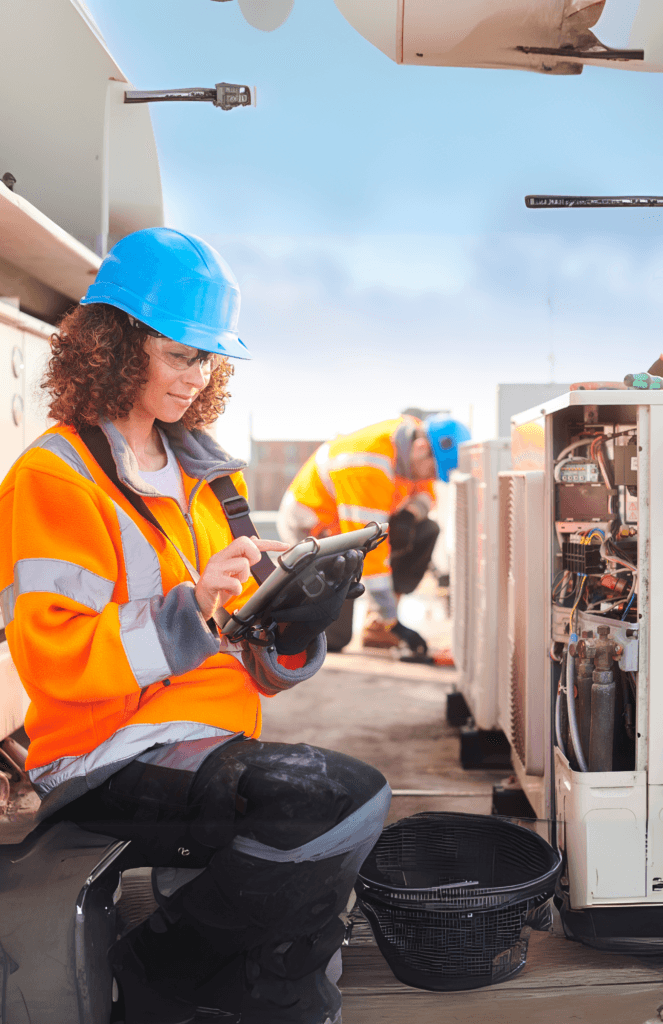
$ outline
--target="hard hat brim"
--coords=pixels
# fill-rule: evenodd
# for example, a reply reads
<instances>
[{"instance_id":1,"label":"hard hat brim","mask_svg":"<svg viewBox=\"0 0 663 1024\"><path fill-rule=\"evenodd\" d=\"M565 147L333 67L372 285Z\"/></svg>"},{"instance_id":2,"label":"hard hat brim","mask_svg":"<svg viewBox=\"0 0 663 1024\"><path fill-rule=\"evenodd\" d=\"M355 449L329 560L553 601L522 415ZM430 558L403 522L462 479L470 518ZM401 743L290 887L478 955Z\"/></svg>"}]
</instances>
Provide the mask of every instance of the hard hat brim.
<instances>
[{"instance_id":1,"label":"hard hat brim","mask_svg":"<svg viewBox=\"0 0 663 1024\"><path fill-rule=\"evenodd\" d=\"M237 359L252 359L251 354L237 334L231 331L204 327L199 324L174 318L172 314L162 310L148 302L140 296L116 285L110 287L108 283L99 284L93 283L80 301L80 305L107 304L116 307L146 324L158 333L187 346Z\"/></svg>"}]
</instances>

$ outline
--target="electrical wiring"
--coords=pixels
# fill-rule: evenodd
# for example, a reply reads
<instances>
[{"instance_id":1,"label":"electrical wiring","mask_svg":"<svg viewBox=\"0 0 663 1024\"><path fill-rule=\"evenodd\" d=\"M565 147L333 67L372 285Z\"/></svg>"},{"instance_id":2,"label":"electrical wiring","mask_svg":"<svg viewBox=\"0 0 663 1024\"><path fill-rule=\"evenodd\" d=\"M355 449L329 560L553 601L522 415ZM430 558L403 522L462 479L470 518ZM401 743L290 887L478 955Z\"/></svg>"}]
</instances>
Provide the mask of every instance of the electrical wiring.
<instances>
[{"instance_id":1,"label":"electrical wiring","mask_svg":"<svg viewBox=\"0 0 663 1024\"><path fill-rule=\"evenodd\" d=\"M575 706L575 659L568 653L566 665L566 685L565 690L571 742L580 772L588 772L588 765L585 759L582 747Z\"/></svg>"},{"instance_id":2,"label":"electrical wiring","mask_svg":"<svg viewBox=\"0 0 663 1024\"><path fill-rule=\"evenodd\" d=\"M637 698L637 691L636 674L632 672L625 673L634 698Z\"/></svg>"},{"instance_id":3,"label":"electrical wiring","mask_svg":"<svg viewBox=\"0 0 663 1024\"><path fill-rule=\"evenodd\" d=\"M629 435L633 436L637 432L635 427L609 435L608 437L602 433L594 433L582 439L577 440L563 449L555 459L555 465L564 458L571 452L580 447L590 447L597 439L606 440L612 440L617 437Z\"/></svg>"},{"instance_id":4,"label":"electrical wiring","mask_svg":"<svg viewBox=\"0 0 663 1024\"><path fill-rule=\"evenodd\" d=\"M587 577L586 575L579 576L579 588L577 597L571 611L569 621L569 630L570 634L573 634L573 617L581 599Z\"/></svg>"},{"instance_id":5,"label":"electrical wiring","mask_svg":"<svg viewBox=\"0 0 663 1024\"><path fill-rule=\"evenodd\" d=\"M569 654L565 651L561 664L561 670L555 704L555 732L557 745L564 757L568 760L568 755L564 743L562 735L562 716L563 682L566 677L566 662Z\"/></svg>"},{"instance_id":6,"label":"electrical wiring","mask_svg":"<svg viewBox=\"0 0 663 1024\"><path fill-rule=\"evenodd\" d=\"M558 589L561 585L563 581L565 576L567 575L566 571L562 571L558 573L553 582L552 593L553 601L555 597Z\"/></svg>"},{"instance_id":7,"label":"electrical wiring","mask_svg":"<svg viewBox=\"0 0 663 1024\"><path fill-rule=\"evenodd\" d=\"M607 561L614 562L621 565L634 572L637 572L637 567L617 551L615 554L612 538L608 538L602 542L600 549L601 556Z\"/></svg>"},{"instance_id":8,"label":"electrical wiring","mask_svg":"<svg viewBox=\"0 0 663 1024\"><path fill-rule=\"evenodd\" d=\"M565 607L561 602L563 602L573 593L577 584L573 584L573 573L567 570L563 574L564 578L559 593L553 592L553 602L560 607ZM554 600L557 596L558 600Z\"/></svg>"},{"instance_id":9,"label":"electrical wiring","mask_svg":"<svg viewBox=\"0 0 663 1024\"><path fill-rule=\"evenodd\" d=\"M602 450L600 447L597 452L597 461L607 489L610 491L614 488L610 479Z\"/></svg>"},{"instance_id":10,"label":"electrical wiring","mask_svg":"<svg viewBox=\"0 0 663 1024\"><path fill-rule=\"evenodd\" d=\"M568 446L559 454L555 460L556 465L564 458L572 451L580 447L589 447L593 441L593 439L600 435L594 434L585 439L576 441Z\"/></svg>"},{"instance_id":11,"label":"electrical wiring","mask_svg":"<svg viewBox=\"0 0 663 1024\"><path fill-rule=\"evenodd\" d=\"M561 592L563 588L565 591L569 582L569 578L572 574L567 570L565 570L559 574L554 583L552 593L553 602L558 595L563 601L568 594L566 593L562 596Z\"/></svg>"},{"instance_id":12,"label":"electrical wiring","mask_svg":"<svg viewBox=\"0 0 663 1024\"><path fill-rule=\"evenodd\" d=\"M624 611L622 615L622 621L624 621L633 601L635 597L635 588L633 588L631 595Z\"/></svg>"}]
</instances>

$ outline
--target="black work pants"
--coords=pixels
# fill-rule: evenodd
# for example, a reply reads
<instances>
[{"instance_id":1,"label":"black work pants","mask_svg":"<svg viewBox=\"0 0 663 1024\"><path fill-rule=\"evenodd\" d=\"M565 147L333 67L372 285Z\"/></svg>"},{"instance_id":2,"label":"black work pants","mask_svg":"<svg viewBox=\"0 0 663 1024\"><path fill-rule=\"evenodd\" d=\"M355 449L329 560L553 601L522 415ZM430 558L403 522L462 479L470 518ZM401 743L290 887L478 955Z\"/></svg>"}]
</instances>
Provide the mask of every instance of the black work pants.
<instances>
[{"instance_id":1,"label":"black work pants","mask_svg":"<svg viewBox=\"0 0 663 1024\"><path fill-rule=\"evenodd\" d=\"M163 908L140 931L137 950L143 961L153 961L147 975L189 998L196 999L195 989L207 985L224 966L241 956L250 1006L241 1008L245 1019L319 1024L335 1012L318 976L342 942L343 927L339 917L347 903L359 866L378 838L388 807L388 786L378 770L345 755L303 744L292 745L239 739L201 751L200 741L184 742L148 752L62 811L62 815L90 830L132 840L133 861L155 866L205 869L162 902Z\"/></svg>"},{"instance_id":2,"label":"black work pants","mask_svg":"<svg viewBox=\"0 0 663 1024\"><path fill-rule=\"evenodd\" d=\"M408 594L413 592L420 583L429 564L439 533L439 525L429 518L413 523L409 514L397 513L390 518L389 533L391 548L390 562L392 571L393 588L396 594Z\"/></svg>"},{"instance_id":3,"label":"black work pants","mask_svg":"<svg viewBox=\"0 0 663 1024\"><path fill-rule=\"evenodd\" d=\"M413 592L421 581L430 562L433 550L439 534L439 526L432 520L427 518L420 522L412 523L411 516L397 513L390 517L389 526L389 534L392 547L390 559L394 591L398 594L408 594ZM352 637L354 600L345 601L338 619L325 630L329 651L339 651L349 643Z\"/></svg>"}]
</instances>

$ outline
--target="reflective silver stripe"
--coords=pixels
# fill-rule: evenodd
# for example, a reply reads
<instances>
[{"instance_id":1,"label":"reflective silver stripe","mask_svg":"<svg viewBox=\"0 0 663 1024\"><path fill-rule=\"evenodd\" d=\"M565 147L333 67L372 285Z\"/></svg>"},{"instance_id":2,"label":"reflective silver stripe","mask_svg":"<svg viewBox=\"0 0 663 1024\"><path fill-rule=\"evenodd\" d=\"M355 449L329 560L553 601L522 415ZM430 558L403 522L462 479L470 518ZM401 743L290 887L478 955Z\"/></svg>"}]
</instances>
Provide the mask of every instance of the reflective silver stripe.
<instances>
[{"instance_id":1,"label":"reflective silver stripe","mask_svg":"<svg viewBox=\"0 0 663 1024\"><path fill-rule=\"evenodd\" d=\"M2 612L3 622L5 628L14 618L14 607L15 603L14 586L11 584L0 593L0 607Z\"/></svg>"},{"instance_id":2,"label":"reflective silver stripe","mask_svg":"<svg viewBox=\"0 0 663 1024\"><path fill-rule=\"evenodd\" d=\"M312 509L296 500L291 491L286 491L280 506L277 518L277 530L281 539L291 544L295 544L307 538L319 522L318 516Z\"/></svg>"},{"instance_id":3,"label":"reflective silver stripe","mask_svg":"<svg viewBox=\"0 0 663 1024\"><path fill-rule=\"evenodd\" d=\"M97 609L93 603L98 592L98 587L93 578L89 581L92 585L89 589L82 581L86 573L98 581L109 582L74 564L72 569L81 574L81 596L70 591L72 581L69 574L57 573L57 583L66 585L66 589L60 589L48 584L32 587L28 585L28 578L34 574L32 570L24 577L25 587L19 582L15 589L13 584L4 589L0 595L0 602L5 627L13 620L15 600L18 595L32 589L36 591L58 593L72 598L89 607ZM81 457L72 444L60 434L44 434L27 446L24 452L39 448L50 451L76 472L93 483L93 478ZM43 560L35 559L24 561L43 562L56 562L56 560ZM72 563L60 563L65 566Z\"/></svg>"},{"instance_id":4,"label":"reflective silver stripe","mask_svg":"<svg viewBox=\"0 0 663 1024\"><path fill-rule=\"evenodd\" d=\"M3 591L2 598L3 617L6 625L12 620L14 603L20 595L30 593L48 593L69 598L87 607L96 612L100 612L111 599L114 588L114 582L103 577L74 563L57 559L35 558L18 560L14 568L14 586Z\"/></svg>"},{"instance_id":5,"label":"reflective silver stripe","mask_svg":"<svg viewBox=\"0 0 663 1024\"><path fill-rule=\"evenodd\" d=\"M133 521L118 505L114 503L120 529L126 576L128 596L129 601L164 595L160 567L157 553Z\"/></svg>"},{"instance_id":6,"label":"reflective silver stripe","mask_svg":"<svg viewBox=\"0 0 663 1024\"><path fill-rule=\"evenodd\" d=\"M324 860L348 853L366 844L370 844L366 853L368 853L378 838L391 801L391 789L387 783L380 791L357 810L329 831L309 842L292 850L284 850L268 846L247 837L238 836L233 840L232 847L247 855L261 859L280 863Z\"/></svg>"},{"instance_id":7,"label":"reflective silver stripe","mask_svg":"<svg viewBox=\"0 0 663 1024\"><path fill-rule=\"evenodd\" d=\"M80 455L71 443L64 436L57 434L48 434L38 437L25 451L35 448L42 448L51 452L56 455L72 469L90 481L94 482L93 478Z\"/></svg>"},{"instance_id":8,"label":"reflective silver stripe","mask_svg":"<svg viewBox=\"0 0 663 1024\"><path fill-rule=\"evenodd\" d=\"M329 460L327 466L328 472L350 468L375 468L382 471L392 480L394 476L394 471L391 459L389 457L373 453L361 452L350 452L337 455Z\"/></svg>"},{"instance_id":9,"label":"reflective silver stripe","mask_svg":"<svg viewBox=\"0 0 663 1024\"><path fill-rule=\"evenodd\" d=\"M180 771L184 771L195 774L209 755L218 745L218 738L213 736L200 739L189 739L149 749L141 753L136 759L142 763L151 764Z\"/></svg>"},{"instance_id":10,"label":"reflective silver stripe","mask_svg":"<svg viewBox=\"0 0 663 1024\"><path fill-rule=\"evenodd\" d=\"M30 769L28 774L33 784L42 798L57 787L78 778L83 781L83 791L94 788L125 764L132 761L153 745L165 745L188 740L204 739L210 737L229 737L241 735L201 723L189 721L171 721L163 723L151 724L142 723L124 726L90 752L82 755L62 757L46 765Z\"/></svg>"},{"instance_id":11,"label":"reflective silver stripe","mask_svg":"<svg viewBox=\"0 0 663 1024\"><path fill-rule=\"evenodd\" d=\"M119 606L120 636L128 662L139 686L143 688L170 676L171 670L164 654L153 618L152 601L155 605L154 614L158 611L159 597L136 600Z\"/></svg>"},{"instance_id":12,"label":"reflective silver stripe","mask_svg":"<svg viewBox=\"0 0 663 1024\"><path fill-rule=\"evenodd\" d=\"M383 522L389 517L389 513L383 509L376 509L353 505L339 504L338 509L339 519L366 524L374 521Z\"/></svg>"},{"instance_id":13,"label":"reflective silver stripe","mask_svg":"<svg viewBox=\"0 0 663 1024\"><path fill-rule=\"evenodd\" d=\"M315 456L315 461L319 476L323 485L327 490L330 496L334 497L334 489L332 481L329 475L329 470L328 466L329 458L329 443L325 443L317 449Z\"/></svg>"}]
</instances>

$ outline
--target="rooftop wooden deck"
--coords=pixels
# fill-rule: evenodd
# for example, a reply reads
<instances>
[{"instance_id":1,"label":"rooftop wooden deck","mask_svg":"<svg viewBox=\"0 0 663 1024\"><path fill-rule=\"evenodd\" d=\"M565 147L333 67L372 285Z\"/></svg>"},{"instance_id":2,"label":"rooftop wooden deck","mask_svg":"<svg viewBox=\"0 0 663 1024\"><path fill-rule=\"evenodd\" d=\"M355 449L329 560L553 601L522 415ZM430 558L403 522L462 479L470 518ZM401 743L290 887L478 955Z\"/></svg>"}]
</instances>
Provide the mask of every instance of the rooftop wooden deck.
<instances>
[{"instance_id":1,"label":"rooftop wooden deck","mask_svg":"<svg viewBox=\"0 0 663 1024\"><path fill-rule=\"evenodd\" d=\"M657 1017L656 1009L663 1001L663 956L635 956L597 951L567 940L562 933L559 919L556 914L554 933L531 932L526 966L514 980L479 989L455 992L431 992L409 987L396 979L375 944L352 944L343 949L344 969L340 984L344 997L343 1024L535 1024L642 1024Z\"/></svg>"}]
</instances>

